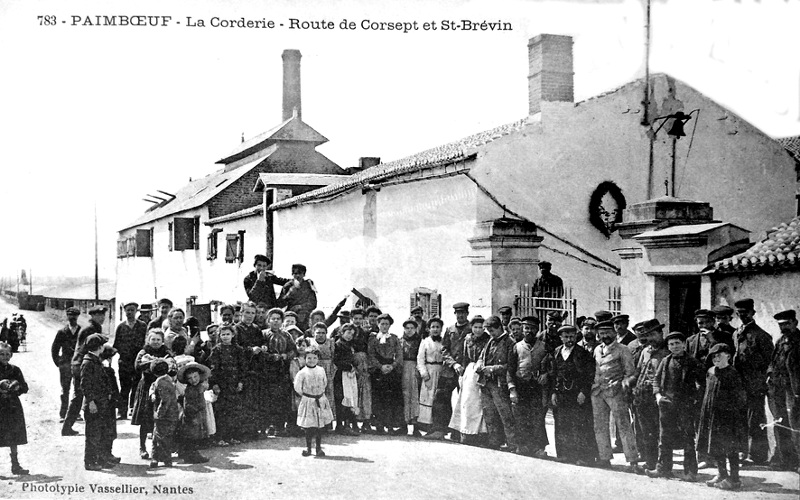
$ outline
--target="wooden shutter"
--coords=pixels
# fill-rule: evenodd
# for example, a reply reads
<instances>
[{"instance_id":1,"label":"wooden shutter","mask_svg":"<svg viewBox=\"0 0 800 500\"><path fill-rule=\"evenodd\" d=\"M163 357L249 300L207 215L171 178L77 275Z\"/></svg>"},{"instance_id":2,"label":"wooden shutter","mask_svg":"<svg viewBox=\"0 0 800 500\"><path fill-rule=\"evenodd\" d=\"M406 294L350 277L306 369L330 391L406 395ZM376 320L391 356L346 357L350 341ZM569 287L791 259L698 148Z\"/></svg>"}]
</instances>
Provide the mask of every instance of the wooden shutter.
<instances>
[{"instance_id":1,"label":"wooden shutter","mask_svg":"<svg viewBox=\"0 0 800 500\"><path fill-rule=\"evenodd\" d=\"M169 231L168 240L168 247L169 251L173 251L173 234L174 236L173 222L168 222L168 233Z\"/></svg>"},{"instance_id":2,"label":"wooden shutter","mask_svg":"<svg viewBox=\"0 0 800 500\"><path fill-rule=\"evenodd\" d=\"M231 263L236 261L237 253L238 236L233 234L226 234L226 253L225 262Z\"/></svg>"},{"instance_id":3,"label":"wooden shutter","mask_svg":"<svg viewBox=\"0 0 800 500\"><path fill-rule=\"evenodd\" d=\"M431 295L430 310L430 318L437 317L441 318L441 295L435 293Z\"/></svg>"},{"instance_id":4,"label":"wooden shutter","mask_svg":"<svg viewBox=\"0 0 800 500\"><path fill-rule=\"evenodd\" d=\"M127 243L126 240L118 240L117 243L117 258L122 258L126 256L127 254L126 247Z\"/></svg>"},{"instance_id":5,"label":"wooden shutter","mask_svg":"<svg viewBox=\"0 0 800 500\"><path fill-rule=\"evenodd\" d=\"M136 237L134 236L130 236L127 240L127 256L135 256L136 244Z\"/></svg>"},{"instance_id":6,"label":"wooden shutter","mask_svg":"<svg viewBox=\"0 0 800 500\"><path fill-rule=\"evenodd\" d=\"M244 237L246 231L240 230L238 233L238 240L237 259L241 264L244 260Z\"/></svg>"},{"instance_id":7,"label":"wooden shutter","mask_svg":"<svg viewBox=\"0 0 800 500\"><path fill-rule=\"evenodd\" d=\"M413 310L417 305L418 303L418 297L417 293L413 292L410 295L410 302L409 311Z\"/></svg>"},{"instance_id":8,"label":"wooden shutter","mask_svg":"<svg viewBox=\"0 0 800 500\"><path fill-rule=\"evenodd\" d=\"M174 249L177 251L181 251L195 248L195 218L175 218L174 220Z\"/></svg>"},{"instance_id":9,"label":"wooden shutter","mask_svg":"<svg viewBox=\"0 0 800 500\"><path fill-rule=\"evenodd\" d=\"M200 236L200 219L199 215L194 217L193 234L193 244L192 249L200 249L200 244L199 240Z\"/></svg>"},{"instance_id":10,"label":"wooden shutter","mask_svg":"<svg viewBox=\"0 0 800 500\"><path fill-rule=\"evenodd\" d=\"M135 239L135 256L141 256L150 257L152 256L151 237L151 230L147 229L137 229Z\"/></svg>"}]
</instances>

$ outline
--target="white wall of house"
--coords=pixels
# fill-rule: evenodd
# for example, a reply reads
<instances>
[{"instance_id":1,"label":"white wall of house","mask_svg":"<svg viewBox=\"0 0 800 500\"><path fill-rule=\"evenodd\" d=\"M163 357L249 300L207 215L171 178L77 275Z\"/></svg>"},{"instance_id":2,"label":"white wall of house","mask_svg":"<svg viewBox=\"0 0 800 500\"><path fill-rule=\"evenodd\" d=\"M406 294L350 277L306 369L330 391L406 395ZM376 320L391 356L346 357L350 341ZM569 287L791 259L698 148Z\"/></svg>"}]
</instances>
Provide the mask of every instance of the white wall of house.
<instances>
[{"instance_id":1,"label":"white wall of house","mask_svg":"<svg viewBox=\"0 0 800 500\"><path fill-rule=\"evenodd\" d=\"M712 305L728 305L733 308L735 301L745 298L753 298L756 312L755 319L756 323L772 335L774 341L780 337L778 325L773 317L776 313L789 309L800 310L800 272L795 270L778 272L771 274L761 272L753 273L727 274L712 274L713 288ZM734 318L733 325L739 326L738 319Z\"/></svg>"},{"instance_id":2,"label":"white wall of house","mask_svg":"<svg viewBox=\"0 0 800 500\"><path fill-rule=\"evenodd\" d=\"M444 317L448 320L452 317L451 304L462 301L473 302L472 314L489 314L491 291L489 283L475 284L472 279L472 250L468 239L474 235L476 219L476 186L462 175L383 187L377 192L363 194L358 190L324 203L302 205L274 212L275 256L276 269L288 268L293 262L308 265L308 277L314 281L318 290L319 306L328 312L353 287L370 290L383 310L399 321L409 315L409 296L416 286L437 290L442 296Z\"/></svg>"},{"instance_id":3,"label":"white wall of house","mask_svg":"<svg viewBox=\"0 0 800 500\"><path fill-rule=\"evenodd\" d=\"M223 223L213 227L224 229L218 235L218 254L215 260L208 261L208 236L213 228L202 224L208 220L206 207L197 208L119 232L120 239L135 234L136 229L154 229L152 257L125 257L117 259L117 287L116 296L119 304L132 300L140 303L153 302L165 297L171 299L178 307L185 307L186 299L197 295L197 303L207 303L213 300L228 302L247 299L242 283L244 276L252 270L254 254L266 252L265 225L261 214ZM168 224L175 217L200 217L199 234L199 248L180 251L169 251L169 235ZM244 258L242 262L227 263L225 259L226 245L225 234L236 234L241 230L245 230Z\"/></svg>"}]
</instances>

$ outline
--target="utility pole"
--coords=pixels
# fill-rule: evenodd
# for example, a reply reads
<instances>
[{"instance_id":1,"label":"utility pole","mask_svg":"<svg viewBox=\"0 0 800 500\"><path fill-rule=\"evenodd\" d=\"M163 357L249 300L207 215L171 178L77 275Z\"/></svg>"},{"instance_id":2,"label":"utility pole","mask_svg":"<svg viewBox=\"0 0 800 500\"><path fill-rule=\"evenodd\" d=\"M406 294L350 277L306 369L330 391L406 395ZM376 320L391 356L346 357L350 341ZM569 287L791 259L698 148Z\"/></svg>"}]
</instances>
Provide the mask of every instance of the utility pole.
<instances>
[{"instance_id":1,"label":"utility pole","mask_svg":"<svg viewBox=\"0 0 800 500\"><path fill-rule=\"evenodd\" d=\"M641 124L649 129L647 133L649 140L648 163L647 194L647 199L652 199L652 186L654 171L654 147L655 135L653 132L649 114L650 106L650 87L649 83L650 73L649 69L650 51L650 40L651 36L650 32L651 16L651 0L645 0L646 20L645 28L646 32L645 47L645 75L644 96L643 103L644 107Z\"/></svg>"},{"instance_id":2,"label":"utility pole","mask_svg":"<svg viewBox=\"0 0 800 500\"><path fill-rule=\"evenodd\" d=\"M99 300L99 278L98 255L98 241L97 220L96 201L94 207L94 226L95 248L95 300Z\"/></svg>"}]
</instances>

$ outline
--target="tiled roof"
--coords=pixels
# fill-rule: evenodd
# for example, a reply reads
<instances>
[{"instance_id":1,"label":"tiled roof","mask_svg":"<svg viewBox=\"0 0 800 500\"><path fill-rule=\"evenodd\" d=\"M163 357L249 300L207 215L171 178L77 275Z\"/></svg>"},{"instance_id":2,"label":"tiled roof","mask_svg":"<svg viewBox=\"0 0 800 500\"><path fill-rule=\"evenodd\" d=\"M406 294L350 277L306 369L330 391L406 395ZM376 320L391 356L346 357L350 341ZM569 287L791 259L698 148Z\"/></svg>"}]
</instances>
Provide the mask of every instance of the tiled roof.
<instances>
[{"instance_id":1,"label":"tiled roof","mask_svg":"<svg viewBox=\"0 0 800 500\"><path fill-rule=\"evenodd\" d=\"M245 218L263 214L263 203L255 206L247 208L225 215L213 218L204 223L204 225L208 226Z\"/></svg>"},{"instance_id":2,"label":"tiled roof","mask_svg":"<svg viewBox=\"0 0 800 500\"><path fill-rule=\"evenodd\" d=\"M308 142L318 145L325 143L329 140L323 136L303 121L296 114L280 124L240 144L230 153L225 157L217 161L218 164L228 164L248 156L261 149L268 147L278 141L297 141Z\"/></svg>"},{"instance_id":3,"label":"tiled roof","mask_svg":"<svg viewBox=\"0 0 800 500\"><path fill-rule=\"evenodd\" d=\"M750 270L774 269L800 267L800 216L794 218L788 223L783 223L769 231L766 239L756 243L745 252L722 260L714 264L715 270L719 272L732 272Z\"/></svg>"},{"instance_id":4,"label":"tiled roof","mask_svg":"<svg viewBox=\"0 0 800 500\"><path fill-rule=\"evenodd\" d=\"M800 163L800 136L795 136L793 137L780 138L776 139L789 153L796 161Z\"/></svg>"},{"instance_id":5,"label":"tiled roof","mask_svg":"<svg viewBox=\"0 0 800 500\"><path fill-rule=\"evenodd\" d=\"M163 202L156 208L146 212L121 230L131 228L143 224L180 212L202 206L223 190L250 171L257 165L268 158L269 154L227 172L224 169L191 181L175 193L175 198L165 203Z\"/></svg>"},{"instance_id":6,"label":"tiled roof","mask_svg":"<svg viewBox=\"0 0 800 500\"><path fill-rule=\"evenodd\" d=\"M476 149L499 138L520 130L528 124L528 118L520 120L469 136L463 139L432 148L410 156L394 161L380 164L344 178L342 181L281 201L270 206L271 210L290 207L308 201L337 194L367 183L374 182L441 164L454 162L467 157Z\"/></svg>"}]
</instances>

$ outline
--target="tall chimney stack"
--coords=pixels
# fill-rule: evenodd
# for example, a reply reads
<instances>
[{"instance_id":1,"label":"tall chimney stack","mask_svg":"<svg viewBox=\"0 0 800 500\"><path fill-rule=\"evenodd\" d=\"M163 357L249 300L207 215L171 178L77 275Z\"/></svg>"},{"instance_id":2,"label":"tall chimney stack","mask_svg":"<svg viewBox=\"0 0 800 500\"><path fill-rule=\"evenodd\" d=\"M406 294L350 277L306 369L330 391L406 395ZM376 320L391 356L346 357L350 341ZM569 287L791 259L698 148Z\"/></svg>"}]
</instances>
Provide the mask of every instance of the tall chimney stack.
<instances>
[{"instance_id":1,"label":"tall chimney stack","mask_svg":"<svg viewBox=\"0 0 800 500\"><path fill-rule=\"evenodd\" d=\"M572 37L568 36L548 34L541 34L529 40L529 114L533 115L542 111L542 102L573 102L574 98L573 71Z\"/></svg>"},{"instance_id":2,"label":"tall chimney stack","mask_svg":"<svg viewBox=\"0 0 800 500\"><path fill-rule=\"evenodd\" d=\"M285 49L282 55L283 63L283 101L282 122L291 119L296 109L298 119L302 117L301 110L301 83L300 64L301 54L299 50L293 49Z\"/></svg>"}]
</instances>

